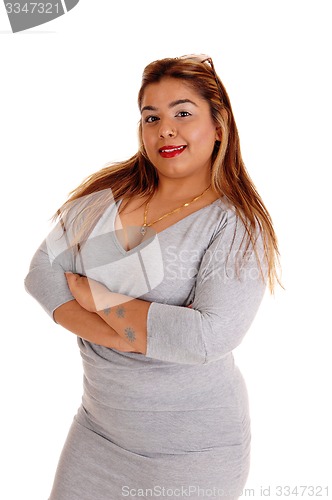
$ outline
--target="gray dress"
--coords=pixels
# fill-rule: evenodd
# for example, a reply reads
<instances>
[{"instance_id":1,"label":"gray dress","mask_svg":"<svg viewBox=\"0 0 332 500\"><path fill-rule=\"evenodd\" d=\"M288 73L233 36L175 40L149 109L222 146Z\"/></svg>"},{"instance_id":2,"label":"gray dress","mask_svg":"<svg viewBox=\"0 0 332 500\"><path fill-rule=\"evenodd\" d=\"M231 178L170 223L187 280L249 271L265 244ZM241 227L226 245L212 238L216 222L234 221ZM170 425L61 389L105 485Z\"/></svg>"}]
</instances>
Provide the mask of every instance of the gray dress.
<instances>
[{"instance_id":1,"label":"gray dress","mask_svg":"<svg viewBox=\"0 0 332 500\"><path fill-rule=\"evenodd\" d=\"M84 387L82 403L73 421L58 464L50 500L102 500L128 498L203 498L234 499L239 497L248 477L250 450L250 421L246 388L242 375L234 363L232 350L239 345L253 320L263 296L265 288L254 253L247 253L242 265L240 245L245 229L225 199L219 199L191 214L128 251L121 246L114 229L115 216L121 200L111 203L77 257L68 246L68 239L61 237L62 227L58 223L34 255L25 283L26 289L53 318L54 309L73 298L67 286L63 271L74 271L102 282L112 291L151 302L147 322L147 354L126 353L100 346L78 338L84 371ZM258 237L258 249L263 246ZM192 303L192 308L183 307Z\"/></svg>"}]
</instances>

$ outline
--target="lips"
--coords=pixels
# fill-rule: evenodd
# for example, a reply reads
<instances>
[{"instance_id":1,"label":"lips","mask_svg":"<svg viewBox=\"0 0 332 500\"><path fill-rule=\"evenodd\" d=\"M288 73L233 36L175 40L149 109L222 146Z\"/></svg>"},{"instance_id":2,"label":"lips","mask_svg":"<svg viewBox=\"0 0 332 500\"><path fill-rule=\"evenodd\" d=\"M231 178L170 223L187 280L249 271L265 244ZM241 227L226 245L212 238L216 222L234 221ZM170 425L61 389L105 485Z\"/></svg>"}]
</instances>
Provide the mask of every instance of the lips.
<instances>
[{"instance_id":1,"label":"lips","mask_svg":"<svg viewBox=\"0 0 332 500\"><path fill-rule=\"evenodd\" d=\"M160 154L163 158L172 158L178 156L184 151L187 146L185 145L176 146L174 145L166 145L168 146L164 146L158 150Z\"/></svg>"}]
</instances>

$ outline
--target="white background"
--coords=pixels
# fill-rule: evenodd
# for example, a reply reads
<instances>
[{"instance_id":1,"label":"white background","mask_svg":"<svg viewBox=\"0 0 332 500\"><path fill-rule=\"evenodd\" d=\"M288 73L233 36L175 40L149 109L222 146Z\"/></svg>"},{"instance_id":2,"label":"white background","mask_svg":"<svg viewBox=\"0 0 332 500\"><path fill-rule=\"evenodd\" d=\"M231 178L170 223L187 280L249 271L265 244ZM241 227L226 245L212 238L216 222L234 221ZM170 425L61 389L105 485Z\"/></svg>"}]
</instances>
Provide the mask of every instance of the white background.
<instances>
[{"instance_id":1,"label":"white background","mask_svg":"<svg viewBox=\"0 0 332 500\"><path fill-rule=\"evenodd\" d=\"M109 0L81 1L73 10L52 22L21 33L12 34L3 3L0 7L1 78L0 82L1 174L1 431L2 476L0 496L5 500L47 500L56 466L67 432L81 399L82 367L75 336L55 325L37 303L24 291L23 283L32 255L50 227L49 219L71 190L88 175L111 162L127 158L136 152L138 112L136 98L144 65L155 59L192 53L210 53L230 96L241 139L242 151L247 167L273 218L280 242L285 291L277 291L275 298L266 295L253 325L235 356L247 383L250 398L252 423L252 452L251 471L246 488L254 488L255 497L261 497L260 487L265 488L265 496L276 498L275 486L318 485L331 488L331 292L330 206L331 134L331 29L330 2L194 0L163 3L150 0L114 2Z\"/></svg>"}]
</instances>

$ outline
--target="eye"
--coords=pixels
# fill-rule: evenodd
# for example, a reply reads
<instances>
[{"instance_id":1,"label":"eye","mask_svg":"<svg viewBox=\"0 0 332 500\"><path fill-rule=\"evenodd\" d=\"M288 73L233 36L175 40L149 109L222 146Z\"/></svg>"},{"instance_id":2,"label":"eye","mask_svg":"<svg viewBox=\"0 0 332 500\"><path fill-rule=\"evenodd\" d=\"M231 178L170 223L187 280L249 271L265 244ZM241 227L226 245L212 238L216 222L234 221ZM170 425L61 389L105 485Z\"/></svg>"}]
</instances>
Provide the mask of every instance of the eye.
<instances>
[{"instance_id":1,"label":"eye","mask_svg":"<svg viewBox=\"0 0 332 500\"><path fill-rule=\"evenodd\" d=\"M192 114L187 111L181 111L176 114L177 117L181 117L192 116L190 115Z\"/></svg>"},{"instance_id":2,"label":"eye","mask_svg":"<svg viewBox=\"0 0 332 500\"><path fill-rule=\"evenodd\" d=\"M151 115L149 116L147 116L144 120L145 123L152 123L159 119L157 116Z\"/></svg>"}]
</instances>

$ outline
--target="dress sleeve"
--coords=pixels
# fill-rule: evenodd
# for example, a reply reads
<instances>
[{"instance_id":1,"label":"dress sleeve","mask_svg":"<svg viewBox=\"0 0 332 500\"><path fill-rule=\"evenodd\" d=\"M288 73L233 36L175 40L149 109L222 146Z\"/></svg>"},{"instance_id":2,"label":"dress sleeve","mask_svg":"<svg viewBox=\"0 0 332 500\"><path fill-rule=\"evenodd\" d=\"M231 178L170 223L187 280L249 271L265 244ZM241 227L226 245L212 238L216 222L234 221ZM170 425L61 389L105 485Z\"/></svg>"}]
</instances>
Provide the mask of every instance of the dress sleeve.
<instances>
[{"instance_id":1,"label":"dress sleeve","mask_svg":"<svg viewBox=\"0 0 332 500\"><path fill-rule=\"evenodd\" d=\"M231 209L227 211L223 224L203 256L197 276L195 294L191 308L155 302L151 303L148 313L147 324L147 349L146 356L164 361L191 364L206 364L222 358L239 345L253 320L263 297L266 287L265 283L266 265L264 268L263 249L261 234L257 236L257 257L251 245L245 253L246 244L243 240L245 233L244 225Z\"/></svg>"},{"instance_id":2,"label":"dress sleeve","mask_svg":"<svg viewBox=\"0 0 332 500\"><path fill-rule=\"evenodd\" d=\"M74 299L68 287L64 272L67 271L74 271L74 260L73 251L69 247L62 231L61 225L57 224L37 250L32 259L29 271L24 281L24 285L27 292L39 302L39 303L50 316L54 320L53 314L56 308L69 301Z\"/></svg>"}]
</instances>

